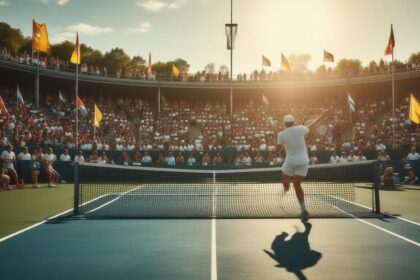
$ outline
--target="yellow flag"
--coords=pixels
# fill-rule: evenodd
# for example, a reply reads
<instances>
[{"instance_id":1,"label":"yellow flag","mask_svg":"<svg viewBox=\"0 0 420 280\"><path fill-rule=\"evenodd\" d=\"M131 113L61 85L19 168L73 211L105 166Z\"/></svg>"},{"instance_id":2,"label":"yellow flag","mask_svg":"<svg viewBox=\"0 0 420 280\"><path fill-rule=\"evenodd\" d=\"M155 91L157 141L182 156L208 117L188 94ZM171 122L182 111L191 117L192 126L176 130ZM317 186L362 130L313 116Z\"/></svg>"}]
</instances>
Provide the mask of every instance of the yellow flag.
<instances>
[{"instance_id":1,"label":"yellow flag","mask_svg":"<svg viewBox=\"0 0 420 280\"><path fill-rule=\"evenodd\" d=\"M411 121L417 124L419 124L420 122L420 104L414 96L415 95L411 94L410 99L409 118Z\"/></svg>"},{"instance_id":2,"label":"yellow flag","mask_svg":"<svg viewBox=\"0 0 420 280\"><path fill-rule=\"evenodd\" d=\"M173 64L172 73L174 77L179 77L180 73L179 69L174 65Z\"/></svg>"},{"instance_id":3,"label":"yellow flag","mask_svg":"<svg viewBox=\"0 0 420 280\"><path fill-rule=\"evenodd\" d=\"M285 54L281 53L281 66L283 67L290 72L291 70L290 64L289 63L287 59L284 55Z\"/></svg>"},{"instance_id":4,"label":"yellow flag","mask_svg":"<svg viewBox=\"0 0 420 280\"><path fill-rule=\"evenodd\" d=\"M100 123L102 119L102 114L98 107L97 107L95 103L94 106L95 110L94 115L94 126L98 127L98 128L100 127Z\"/></svg>"},{"instance_id":5,"label":"yellow flag","mask_svg":"<svg viewBox=\"0 0 420 280\"><path fill-rule=\"evenodd\" d=\"M72 54L70 61L71 63L76 64L80 64L81 59L80 58L81 55L80 50L80 46L79 41L78 34L77 32L76 38L76 42L75 47Z\"/></svg>"},{"instance_id":6,"label":"yellow flag","mask_svg":"<svg viewBox=\"0 0 420 280\"><path fill-rule=\"evenodd\" d=\"M32 45L33 51L43 52L47 52L49 47L48 34L46 24L40 24L34 21L33 19L33 28L32 41Z\"/></svg>"}]
</instances>

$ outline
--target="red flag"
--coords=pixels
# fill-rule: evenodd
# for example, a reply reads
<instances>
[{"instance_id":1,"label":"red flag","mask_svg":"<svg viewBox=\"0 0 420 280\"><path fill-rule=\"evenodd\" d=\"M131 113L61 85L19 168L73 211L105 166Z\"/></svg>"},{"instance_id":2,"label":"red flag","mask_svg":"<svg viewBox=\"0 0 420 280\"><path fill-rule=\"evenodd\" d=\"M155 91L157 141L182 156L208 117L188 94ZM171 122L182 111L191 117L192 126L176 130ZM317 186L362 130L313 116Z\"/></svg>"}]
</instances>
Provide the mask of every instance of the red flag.
<instances>
[{"instance_id":1,"label":"red flag","mask_svg":"<svg viewBox=\"0 0 420 280\"><path fill-rule=\"evenodd\" d=\"M393 31L393 27L391 23L391 33L390 35L388 44L385 50L384 55L388 55L393 54L393 50L395 46L395 40Z\"/></svg>"},{"instance_id":2,"label":"red flag","mask_svg":"<svg viewBox=\"0 0 420 280\"><path fill-rule=\"evenodd\" d=\"M83 102L78 95L76 101L77 108L83 115L87 115L87 111L85 106Z\"/></svg>"},{"instance_id":3,"label":"red flag","mask_svg":"<svg viewBox=\"0 0 420 280\"><path fill-rule=\"evenodd\" d=\"M4 115L8 116L9 114L4 102L1 96L0 97L0 112L3 116Z\"/></svg>"}]
</instances>

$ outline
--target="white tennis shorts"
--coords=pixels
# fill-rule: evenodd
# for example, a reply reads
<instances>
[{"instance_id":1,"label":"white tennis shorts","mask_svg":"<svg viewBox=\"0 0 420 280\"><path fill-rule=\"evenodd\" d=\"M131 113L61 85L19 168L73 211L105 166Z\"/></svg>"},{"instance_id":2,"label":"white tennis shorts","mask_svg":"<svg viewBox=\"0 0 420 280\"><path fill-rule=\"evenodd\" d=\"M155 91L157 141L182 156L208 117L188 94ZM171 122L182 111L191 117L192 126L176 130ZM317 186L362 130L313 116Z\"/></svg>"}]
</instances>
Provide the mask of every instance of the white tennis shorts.
<instances>
[{"instance_id":1,"label":"white tennis shorts","mask_svg":"<svg viewBox=\"0 0 420 280\"><path fill-rule=\"evenodd\" d=\"M309 165L307 163L301 164L296 164L285 162L283 166L282 167L282 172L287 175L290 176L296 176L294 175L305 177L307 174Z\"/></svg>"}]
</instances>

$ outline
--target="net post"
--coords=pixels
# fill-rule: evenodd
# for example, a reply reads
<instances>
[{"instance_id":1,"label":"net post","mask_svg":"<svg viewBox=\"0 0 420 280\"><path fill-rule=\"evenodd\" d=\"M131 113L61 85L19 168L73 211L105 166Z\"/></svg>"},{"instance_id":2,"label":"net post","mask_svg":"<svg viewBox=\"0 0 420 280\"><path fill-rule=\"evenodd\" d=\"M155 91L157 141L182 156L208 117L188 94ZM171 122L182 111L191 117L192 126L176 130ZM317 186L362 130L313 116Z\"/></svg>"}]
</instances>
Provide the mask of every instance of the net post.
<instances>
[{"instance_id":1,"label":"net post","mask_svg":"<svg viewBox=\"0 0 420 280\"><path fill-rule=\"evenodd\" d=\"M373 189L374 195L373 193L374 199L374 212L375 214L379 214L381 213L380 206L380 194L379 190L380 184L380 173L379 175L380 164L377 160L374 164L374 178Z\"/></svg>"},{"instance_id":2,"label":"net post","mask_svg":"<svg viewBox=\"0 0 420 280\"><path fill-rule=\"evenodd\" d=\"M75 215L79 215L79 203L80 193L79 174L79 163L80 162L76 161L74 163L74 203L73 214Z\"/></svg>"}]
</instances>

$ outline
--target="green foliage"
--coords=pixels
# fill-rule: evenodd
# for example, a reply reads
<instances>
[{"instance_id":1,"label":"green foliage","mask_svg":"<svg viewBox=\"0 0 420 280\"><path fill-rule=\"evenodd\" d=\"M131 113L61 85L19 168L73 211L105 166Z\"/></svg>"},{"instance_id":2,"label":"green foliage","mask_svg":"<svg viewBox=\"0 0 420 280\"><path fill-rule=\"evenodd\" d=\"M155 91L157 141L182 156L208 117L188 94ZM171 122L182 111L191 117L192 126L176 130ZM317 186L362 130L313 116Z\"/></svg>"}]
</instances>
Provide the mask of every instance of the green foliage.
<instances>
[{"instance_id":1,"label":"green foliage","mask_svg":"<svg viewBox=\"0 0 420 280\"><path fill-rule=\"evenodd\" d=\"M24 37L20 29L17 29L13 28L8 24L4 22L0 22L0 46L5 47L10 50L11 50L16 54L20 48L21 48L24 43Z\"/></svg>"},{"instance_id":2,"label":"green foliage","mask_svg":"<svg viewBox=\"0 0 420 280\"><path fill-rule=\"evenodd\" d=\"M59 43L51 45L50 44L49 54L54 57L57 57L64 60L70 60L70 58L74 49L74 43L71 42L66 40L66 41ZM82 55L83 57L83 52ZM82 62L83 64L83 59Z\"/></svg>"},{"instance_id":3,"label":"green foliage","mask_svg":"<svg viewBox=\"0 0 420 280\"><path fill-rule=\"evenodd\" d=\"M409 58L408 61L408 63L412 65L412 64L416 64L416 65L420 64L420 52L416 52L418 53L412 53Z\"/></svg>"},{"instance_id":4,"label":"green foliage","mask_svg":"<svg viewBox=\"0 0 420 280\"><path fill-rule=\"evenodd\" d=\"M339 76L343 77L347 77L358 76L360 73L362 69L361 61L356 59L341 59L337 64L334 70Z\"/></svg>"},{"instance_id":5,"label":"green foliage","mask_svg":"<svg viewBox=\"0 0 420 280\"><path fill-rule=\"evenodd\" d=\"M130 57L125 53L123 49L119 48L114 48L110 51L105 53L103 60L103 64L109 69L122 69L128 66L128 65L130 61Z\"/></svg>"}]
</instances>

